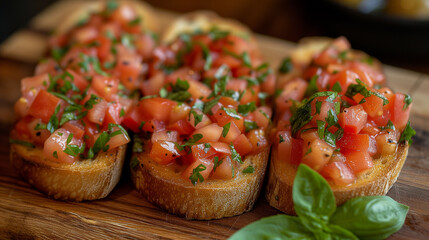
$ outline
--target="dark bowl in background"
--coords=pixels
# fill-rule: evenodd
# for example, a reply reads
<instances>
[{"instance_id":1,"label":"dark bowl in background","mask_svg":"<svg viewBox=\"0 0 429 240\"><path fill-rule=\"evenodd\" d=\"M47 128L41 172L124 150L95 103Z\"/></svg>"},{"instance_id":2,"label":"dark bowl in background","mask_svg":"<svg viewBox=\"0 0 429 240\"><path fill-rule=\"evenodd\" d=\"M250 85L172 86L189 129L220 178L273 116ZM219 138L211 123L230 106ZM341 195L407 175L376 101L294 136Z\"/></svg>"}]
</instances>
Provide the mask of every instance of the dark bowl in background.
<instances>
[{"instance_id":1,"label":"dark bowl in background","mask_svg":"<svg viewBox=\"0 0 429 240\"><path fill-rule=\"evenodd\" d=\"M414 62L428 62L429 58L429 19L413 19L397 17L382 13L375 12L367 13L362 12L355 8L348 7L344 5L331 0L308 0L306 4L314 19L318 19L320 25L330 37L345 36L351 41L353 47L359 49L366 51L370 54L383 59L405 61L403 60Z\"/></svg>"}]
</instances>

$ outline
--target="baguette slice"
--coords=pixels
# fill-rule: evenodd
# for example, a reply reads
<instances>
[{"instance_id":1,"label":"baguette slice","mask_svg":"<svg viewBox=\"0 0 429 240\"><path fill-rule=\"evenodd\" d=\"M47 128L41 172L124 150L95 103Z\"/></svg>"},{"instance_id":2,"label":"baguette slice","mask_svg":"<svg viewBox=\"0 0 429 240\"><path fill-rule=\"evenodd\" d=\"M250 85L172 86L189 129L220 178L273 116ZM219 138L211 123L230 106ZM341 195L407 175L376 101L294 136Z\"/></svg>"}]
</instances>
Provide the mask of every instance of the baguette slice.
<instances>
[{"instance_id":1,"label":"baguette slice","mask_svg":"<svg viewBox=\"0 0 429 240\"><path fill-rule=\"evenodd\" d=\"M398 146L395 154L384 156L374 159L374 166L370 171L362 175L351 185L341 187L329 182L335 196L337 205L340 205L349 200L358 196L381 195L385 195L396 181L398 177L407 156L409 145L401 142ZM298 167L276 158L276 150L273 148L269 171L268 182L266 189L266 198L271 206L288 214L295 214L292 197L292 192L293 182Z\"/></svg>"},{"instance_id":2,"label":"baguette slice","mask_svg":"<svg viewBox=\"0 0 429 240\"><path fill-rule=\"evenodd\" d=\"M99 153L96 159L78 161L71 165L67 164L56 163L45 159L41 148L31 148L15 144L11 144L10 153L10 159L12 164L22 177L37 189L51 197L62 200L77 201L100 199L106 197L113 189L119 181L122 171L123 164L125 159L126 145L104 152ZM82 6L70 13L63 22L59 23L55 33L65 33L71 30L79 21L88 17L92 12L102 12L105 6L105 1L91 1L89 2L82 2ZM119 5L124 4L130 5L142 19L140 22L142 28L155 31L157 28L153 9L147 3L130 0L127 0L118 2ZM12 131L12 136L17 134Z\"/></svg>"},{"instance_id":3,"label":"baguette slice","mask_svg":"<svg viewBox=\"0 0 429 240\"><path fill-rule=\"evenodd\" d=\"M131 169L132 180L137 190L150 202L171 213L183 216L189 219L209 220L232 216L251 210L259 195L262 185L268 160L270 148L268 147L259 153L254 155L249 155L243 160L244 162L236 171L236 176L230 180L219 180L209 179L195 185L192 185L190 181L182 178L180 169L176 169L170 166L161 165L150 159L147 153L134 154L140 163L137 166ZM256 49L256 43L249 29L240 23L233 20L223 19L211 12L203 11L199 11L184 15L175 20L165 31L162 38L162 42L168 43L178 37L181 33L192 32L197 30L208 31L213 27L228 31L240 36L246 35ZM250 165L254 166L255 171L249 175L241 172Z\"/></svg>"},{"instance_id":4,"label":"baguette slice","mask_svg":"<svg viewBox=\"0 0 429 240\"><path fill-rule=\"evenodd\" d=\"M137 190L150 202L171 213L183 216L189 219L207 220L233 216L251 210L259 195L264 177L269 155L269 147L256 155L249 155L245 158L244 163L237 169L235 177L231 180L218 180L210 179L198 184L194 186L189 180L186 180L181 177L181 172L170 166L161 165L153 160L145 153L135 154L139 162L137 166L131 169L132 180ZM248 174L241 173L250 165L254 166L255 172Z\"/></svg>"},{"instance_id":5,"label":"baguette slice","mask_svg":"<svg viewBox=\"0 0 429 240\"><path fill-rule=\"evenodd\" d=\"M399 144L395 154L380 157L374 160L374 166L370 171L358 177L355 183L347 186L340 187L330 182L331 187L335 196L337 205L340 205L352 198L360 196L373 195L385 195L395 182L405 161L408 151L408 144ZM268 182L266 190L266 198L271 206L288 214L295 214L292 197L292 189L297 167L286 162L276 158L276 148L273 146L269 170ZM287 82L296 77L301 75L301 71L310 64L313 56L327 47L334 39L323 37L309 37L301 40L296 48L290 54L292 62L298 67L290 73L279 76L278 86L284 86ZM369 57L366 53L356 50L351 50L350 53L355 57L363 59ZM381 70L382 66L378 60L373 59L373 66Z\"/></svg>"},{"instance_id":6,"label":"baguette slice","mask_svg":"<svg viewBox=\"0 0 429 240\"><path fill-rule=\"evenodd\" d=\"M86 160L78 161L73 164L63 164L50 161L43 157L43 149L39 148L32 148L16 144L11 144L10 153L10 159L13 166L23 178L38 190L56 199L72 201L93 200L106 197L113 189L119 181L125 157L126 145L111 150L107 152L99 153L97 157L93 160Z\"/></svg>"}]
</instances>

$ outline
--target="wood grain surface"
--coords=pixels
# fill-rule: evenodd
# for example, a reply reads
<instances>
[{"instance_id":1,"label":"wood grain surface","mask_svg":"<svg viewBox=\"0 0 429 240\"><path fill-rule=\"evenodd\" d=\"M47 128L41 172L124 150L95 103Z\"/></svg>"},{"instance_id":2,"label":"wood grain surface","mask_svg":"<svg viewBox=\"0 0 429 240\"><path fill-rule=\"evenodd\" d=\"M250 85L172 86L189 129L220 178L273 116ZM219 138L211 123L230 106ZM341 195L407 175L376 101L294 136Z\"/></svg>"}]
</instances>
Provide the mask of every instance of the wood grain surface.
<instances>
[{"instance_id":1,"label":"wood grain surface","mask_svg":"<svg viewBox=\"0 0 429 240\"><path fill-rule=\"evenodd\" d=\"M0 46L0 197L0 239L164 239L225 239L239 229L250 223L263 217L281 213L268 205L261 197L252 211L239 216L209 221L190 221L161 211L141 197L132 187L128 172L124 172L121 182L107 198L95 201L79 203L57 201L47 198L18 177L9 162L9 153L8 136L14 120L13 113L13 105L20 95L19 84L22 77L32 75L35 65L45 51L47 36L61 20L67 12L82 5L82 1L60 1L47 9L31 21L28 27L15 33ZM410 209L404 226L400 231L390 237L390 239L429 239L429 76L392 67L386 65L385 69L389 84L394 90L410 94L415 99L410 121L417 132L407 160L397 182L387 194L401 203L408 205ZM287 54L295 44L263 36L257 36L261 48L267 60L276 67L281 59ZM157 9L161 26L164 26L174 18L176 14Z\"/></svg>"}]
</instances>

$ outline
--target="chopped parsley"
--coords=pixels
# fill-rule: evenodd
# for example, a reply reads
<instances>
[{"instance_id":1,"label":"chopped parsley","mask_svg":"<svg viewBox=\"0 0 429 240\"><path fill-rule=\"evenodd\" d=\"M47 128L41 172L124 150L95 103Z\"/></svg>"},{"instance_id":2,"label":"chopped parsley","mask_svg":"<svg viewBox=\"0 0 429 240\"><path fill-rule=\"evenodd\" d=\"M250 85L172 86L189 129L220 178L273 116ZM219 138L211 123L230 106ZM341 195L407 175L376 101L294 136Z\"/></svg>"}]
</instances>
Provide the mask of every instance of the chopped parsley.
<instances>
[{"instance_id":1,"label":"chopped parsley","mask_svg":"<svg viewBox=\"0 0 429 240\"><path fill-rule=\"evenodd\" d=\"M357 84L350 84L345 94L345 96L349 97L349 98L353 99L353 95L354 96L359 93L360 94L365 98L374 95L382 99L383 101L383 105L385 105L389 103L388 99L385 96L378 92L369 90L368 89L365 83L363 83L360 79L356 79Z\"/></svg>"},{"instance_id":2,"label":"chopped parsley","mask_svg":"<svg viewBox=\"0 0 429 240\"><path fill-rule=\"evenodd\" d=\"M201 172L207 169L207 167L205 165L201 164L194 168L190 177L188 178L190 179L192 184L195 185L200 181L200 183L204 182L204 178L201 174Z\"/></svg>"},{"instance_id":3,"label":"chopped parsley","mask_svg":"<svg viewBox=\"0 0 429 240\"><path fill-rule=\"evenodd\" d=\"M248 120L246 120L244 121L245 131L246 133L254 129L257 129L259 127L256 122Z\"/></svg>"},{"instance_id":4,"label":"chopped parsley","mask_svg":"<svg viewBox=\"0 0 429 240\"><path fill-rule=\"evenodd\" d=\"M248 166L241 172L245 174L250 173L254 173L254 169L255 170L253 166L251 165Z\"/></svg>"},{"instance_id":5,"label":"chopped parsley","mask_svg":"<svg viewBox=\"0 0 429 240\"><path fill-rule=\"evenodd\" d=\"M283 59L283 61L282 61L280 66L278 70L279 72L285 74L291 72L293 69L293 65L290 57L286 57L288 58Z\"/></svg>"},{"instance_id":6,"label":"chopped parsley","mask_svg":"<svg viewBox=\"0 0 429 240\"><path fill-rule=\"evenodd\" d=\"M222 137L224 137L224 139L227 135L229 131L231 124L231 122L229 122L223 126Z\"/></svg>"},{"instance_id":7,"label":"chopped parsley","mask_svg":"<svg viewBox=\"0 0 429 240\"><path fill-rule=\"evenodd\" d=\"M238 113L242 114L243 116L247 116L248 114L249 113L254 111L255 109L256 111L256 105L254 101L250 102L246 104L242 104L238 105Z\"/></svg>"},{"instance_id":8,"label":"chopped parsley","mask_svg":"<svg viewBox=\"0 0 429 240\"><path fill-rule=\"evenodd\" d=\"M415 134L416 136L416 131L410 126L410 122L409 120L405 128L400 137L399 142L408 142L409 145L413 144L412 143L412 138Z\"/></svg>"},{"instance_id":9,"label":"chopped parsley","mask_svg":"<svg viewBox=\"0 0 429 240\"><path fill-rule=\"evenodd\" d=\"M235 146L231 143L230 145L231 155L232 160L239 162L239 163L243 163L241 157L238 153L234 147Z\"/></svg>"},{"instance_id":10,"label":"chopped parsley","mask_svg":"<svg viewBox=\"0 0 429 240\"><path fill-rule=\"evenodd\" d=\"M223 163L223 159L219 160L219 158L220 157L216 156L214 158L214 164L213 171L216 171L216 169L219 165Z\"/></svg>"},{"instance_id":11,"label":"chopped parsley","mask_svg":"<svg viewBox=\"0 0 429 240\"><path fill-rule=\"evenodd\" d=\"M404 109L405 111L412 102L412 100L411 95L410 97L407 93L406 95L405 93L404 104L403 111Z\"/></svg>"},{"instance_id":12,"label":"chopped parsley","mask_svg":"<svg viewBox=\"0 0 429 240\"><path fill-rule=\"evenodd\" d=\"M31 148L34 148L35 147L34 144L33 144L29 142L17 139L9 139L9 143L12 144L16 144Z\"/></svg>"}]
</instances>

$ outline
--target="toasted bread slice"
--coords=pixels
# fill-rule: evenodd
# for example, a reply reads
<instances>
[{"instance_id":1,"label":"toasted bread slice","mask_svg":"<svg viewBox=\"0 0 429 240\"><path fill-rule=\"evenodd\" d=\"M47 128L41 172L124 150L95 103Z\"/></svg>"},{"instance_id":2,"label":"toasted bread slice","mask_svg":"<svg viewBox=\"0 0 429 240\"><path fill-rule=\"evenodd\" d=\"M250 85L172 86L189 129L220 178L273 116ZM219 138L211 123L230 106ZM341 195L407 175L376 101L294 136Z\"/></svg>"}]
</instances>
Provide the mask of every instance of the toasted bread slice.
<instances>
[{"instance_id":1,"label":"toasted bread slice","mask_svg":"<svg viewBox=\"0 0 429 240\"><path fill-rule=\"evenodd\" d=\"M145 153L135 154L139 162L139 165L131 169L132 179L137 190L150 202L171 213L183 216L189 219L193 219L206 220L232 216L251 210L259 195L264 177L269 155L269 147L256 155L249 155L244 159L244 163L236 171L236 176L230 180L221 180L209 179L194 186L189 180L186 180L181 177L181 172L170 166L161 165L153 160ZM241 172L250 165L254 166L255 171L253 173L245 174Z\"/></svg>"},{"instance_id":2,"label":"toasted bread slice","mask_svg":"<svg viewBox=\"0 0 429 240\"><path fill-rule=\"evenodd\" d=\"M104 11L105 7L106 1L89 1L85 2L82 2L82 6L80 6L78 10L73 11L68 15L64 21L60 23L56 29L56 33L60 34L65 33L75 27L78 22L89 17L91 13ZM122 0L118 1L118 5L125 4L131 6L138 16L142 18L139 23L142 28L148 30L153 31L157 31L159 27L155 15L153 8L148 4L142 1L128 0Z\"/></svg>"},{"instance_id":3,"label":"toasted bread slice","mask_svg":"<svg viewBox=\"0 0 429 240\"><path fill-rule=\"evenodd\" d=\"M237 215L247 211L251 210L259 195L264 177L270 150L268 147L256 155L248 155L243 161L245 162L236 169L236 176L230 180L223 180L207 179L203 182L199 183L194 186L189 179L182 178L180 169L176 169L172 166L160 165L149 157L147 153L141 153L133 155L138 159L140 164L131 170L133 182L137 190L150 202L171 213L183 216L189 219L198 219L202 220L215 219ZM168 43L174 40L182 33L191 33L197 30L208 31L215 27L221 30L229 31L238 36L246 36L246 39L251 42L252 46L256 48L256 43L249 29L240 23L233 20L225 19L218 17L215 13L204 11L199 11L183 15L175 20L165 31L162 38L162 43ZM255 169L253 173L245 174L241 172L251 164Z\"/></svg>"},{"instance_id":4,"label":"toasted bread slice","mask_svg":"<svg viewBox=\"0 0 429 240\"><path fill-rule=\"evenodd\" d=\"M43 157L43 149L39 148L32 148L16 144L11 144L10 153L10 159L12 164L22 177L37 189L51 197L56 199L72 201L92 200L106 197L113 189L119 181L125 157L126 145L124 145L106 152L101 152L94 160L84 160L78 161L73 164L56 163L48 160Z\"/></svg>"},{"instance_id":5,"label":"toasted bread slice","mask_svg":"<svg viewBox=\"0 0 429 240\"><path fill-rule=\"evenodd\" d=\"M335 196L337 205L341 205L348 200L358 196L379 195L385 195L396 181L398 177L407 156L409 145L403 143L398 145L397 150L394 154L380 157L374 160L374 167L359 177L354 183L347 186L337 186L330 182L331 187ZM268 182L266 190L266 198L271 206L288 214L296 214L293 207L292 194L293 181L298 167L276 158L276 150L273 148L270 164Z\"/></svg>"}]
</instances>

